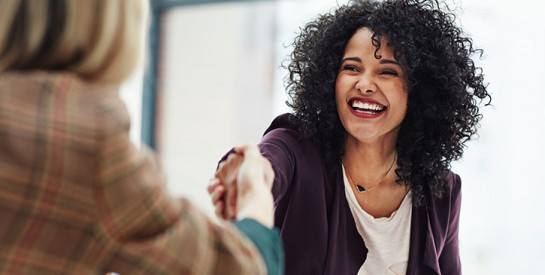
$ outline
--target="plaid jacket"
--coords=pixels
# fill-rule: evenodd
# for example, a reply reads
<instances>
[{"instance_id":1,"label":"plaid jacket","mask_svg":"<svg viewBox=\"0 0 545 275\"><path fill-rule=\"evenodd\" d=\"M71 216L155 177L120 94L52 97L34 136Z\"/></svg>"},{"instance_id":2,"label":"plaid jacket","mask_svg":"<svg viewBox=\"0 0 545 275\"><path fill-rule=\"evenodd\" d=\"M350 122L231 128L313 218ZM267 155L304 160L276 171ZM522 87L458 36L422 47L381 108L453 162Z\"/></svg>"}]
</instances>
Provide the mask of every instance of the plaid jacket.
<instances>
[{"instance_id":1,"label":"plaid jacket","mask_svg":"<svg viewBox=\"0 0 545 275\"><path fill-rule=\"evenodd\" d=\"M34 72L30 73L0 73L0 274L103 274L111 270L122 274L266 274L264 262L254 245L231 225L218 226L212 223L185 200L174 200L168 196L160 173L149 151L135 149L129 139L129 116L115 88L102 87L83 82L71 74Z\"/></svg>"}]
</instances>

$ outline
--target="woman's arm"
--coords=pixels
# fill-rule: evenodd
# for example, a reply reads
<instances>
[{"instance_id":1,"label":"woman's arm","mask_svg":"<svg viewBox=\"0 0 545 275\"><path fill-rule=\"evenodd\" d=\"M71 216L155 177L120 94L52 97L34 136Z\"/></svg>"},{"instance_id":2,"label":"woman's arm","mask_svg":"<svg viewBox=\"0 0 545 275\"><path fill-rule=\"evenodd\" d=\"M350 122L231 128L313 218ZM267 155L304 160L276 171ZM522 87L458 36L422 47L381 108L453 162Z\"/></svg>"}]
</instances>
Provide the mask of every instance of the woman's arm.
<instances>
[{"instance_id":1,"label":"woman's arm","mask_svg":"<svg viewBox=\"0 0 545 275\"><path fill-rule=\"evenodd\" d=\"M99 119L103 122L103 132L99 138L97 183L94 190L98 223L96 230L98 251L96 256L103 260L106 271L113 271L123 274L243 274L267 274L266 267L256 246L231 224L217 225L185 200L174 200L168 195L164 183L164 179L151 153L134 147L129 139L127 121L124 112L117 108L104 110L105 116ZM278 247L270 246L270 253L279 254ZM276 234L275 241L279 242L278 234Z\"/></svg>"}]
</instances>

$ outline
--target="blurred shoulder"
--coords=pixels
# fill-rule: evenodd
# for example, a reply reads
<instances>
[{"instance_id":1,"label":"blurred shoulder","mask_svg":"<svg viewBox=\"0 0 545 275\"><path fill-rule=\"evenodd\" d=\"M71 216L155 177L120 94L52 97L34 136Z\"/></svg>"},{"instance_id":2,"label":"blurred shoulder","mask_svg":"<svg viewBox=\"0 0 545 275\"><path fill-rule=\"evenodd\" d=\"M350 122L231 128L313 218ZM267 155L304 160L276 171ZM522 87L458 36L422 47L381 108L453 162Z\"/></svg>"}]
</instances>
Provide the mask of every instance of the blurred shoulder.
<instances>
[{"instance_id":1,"label":"blurred shoulder","mask_svg":"<svg viewBox=\"0 0 545 275\"><path fill-rule=\"evenodd\" d=\"M32 121L43 121L34 126L38 127L44 123L58 131L67 131L67 134L92 136L117 129L128 130L130 123L128 112L118 93L118 86L85 81L73 73L41 71L25 72L5 72L0 74L0 98L3 103L2 109L11 110L15 115L27 120L32 126Z\"/></svg>"}]
</instances>

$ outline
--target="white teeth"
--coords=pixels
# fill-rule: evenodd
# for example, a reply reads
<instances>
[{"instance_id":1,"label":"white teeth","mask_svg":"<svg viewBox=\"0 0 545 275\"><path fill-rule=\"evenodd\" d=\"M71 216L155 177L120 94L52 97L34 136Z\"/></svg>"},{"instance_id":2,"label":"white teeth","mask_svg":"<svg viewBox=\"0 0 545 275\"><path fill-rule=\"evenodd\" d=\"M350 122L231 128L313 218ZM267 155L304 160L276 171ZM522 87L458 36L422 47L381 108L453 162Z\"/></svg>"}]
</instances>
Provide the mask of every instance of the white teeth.
<instances>
[{"instance_id":1,"label":"white teeth","mask_svg":"<svg viewBox=\"0 0 545 275\"><path fill-rule=\"evenodd\" d=\"M358 113L373 114L374 114L377 112L371 111L357 110Z\"/></svg>"},{"instance_id":2,"label":"white teeth","mask_svg":"<svg viewBox=\"0 0 545 275\"><path fill-rule=\"evenodd\" d=\"M377 111L381 111L385 108L383 106L366 102L355 101L352 103L352 107L355 108L369 110Z\"/></svg>"}]
</instances>

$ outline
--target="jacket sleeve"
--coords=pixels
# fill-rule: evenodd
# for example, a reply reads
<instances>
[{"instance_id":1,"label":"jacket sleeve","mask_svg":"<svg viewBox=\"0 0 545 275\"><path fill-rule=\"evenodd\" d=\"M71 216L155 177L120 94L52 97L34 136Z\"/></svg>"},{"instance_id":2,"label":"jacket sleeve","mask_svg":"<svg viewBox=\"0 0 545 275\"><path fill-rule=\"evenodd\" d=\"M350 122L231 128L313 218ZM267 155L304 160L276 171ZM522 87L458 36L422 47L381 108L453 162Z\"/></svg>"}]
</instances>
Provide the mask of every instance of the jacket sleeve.
<instances>
[{"instance_id":1,"label":"jacket sleeve","mask_svg":"<svg viewBox=\"0 0 545 275\"><path fill-rule=\"evenodd\" d=\"M458 237L459 229L459 223L461 203L461 180L459 176L453 173L450 174L452 185L450 197L450 211L449 220L446 237L443 249L439 258L439 262L442 274L461 274L461 263L459 253L459 241Z\"/></svg>"},{"instance_id":2,"label":"jacket sleeve","mask_svg":"<svg viewBox=\"0 0 545 275\"><path fill-rule=\"evenodd\" d=\"M272 230L264 226L258 222L252 219L243 219L243 220L235 222L235 224L239 230L243 232L256 246L260 252L267 266L267 274L272 275L279 275L284 274L284 262L285 262L283 253L282 244L280 240L280 236L277 229Z\"/></svg>"},{"instance_id":3,"label":"jacket sleeve","mask_svg":"<svg viewBox=\"0 0 545 275\"><path fill-rule=\"evenodd\" d=\"M275 202L281 200L287 191L294 174L295 168L296 158L294 150L299 150L299 147L295 145L296 142L293 136L290 134L293 130L282 128L278 128L267 133L263 138L259 145L261 151L264 157L270 161L275 174L272 191Z\"/></svg>"},{"instance_id":4,"label":"jacket sleeve","mask_svg":"<svg viewBox=\"0 0 545 275\"><path fill-rule=\"evenodd\" d=\"M103 260L104 272L113 271L122 274L266 274L266 267L259 252L249 239L245 237L231 224L216 225L184 199L174 200L167 193L162 175L151 153L145 149L139 150L130 142L128 134L129 125L126 111L120 101L110 106L106 106L103 111L103 131L99 137L97 185L94 190L98 223L98 238L103 244L104 250L100 256Z\"/></svg>"}]
</instances>

